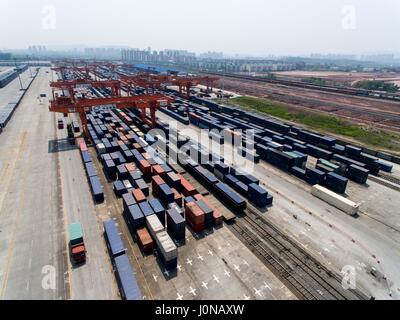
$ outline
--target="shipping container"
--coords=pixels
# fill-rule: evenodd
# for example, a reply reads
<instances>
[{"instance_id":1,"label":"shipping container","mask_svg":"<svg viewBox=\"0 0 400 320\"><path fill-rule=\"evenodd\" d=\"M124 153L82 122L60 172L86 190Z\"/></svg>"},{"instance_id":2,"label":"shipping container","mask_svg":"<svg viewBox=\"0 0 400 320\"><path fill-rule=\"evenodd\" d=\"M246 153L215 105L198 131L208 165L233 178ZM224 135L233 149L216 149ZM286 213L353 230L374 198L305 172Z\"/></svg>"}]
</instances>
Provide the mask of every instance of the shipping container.
<instances>
[{"instance_id":1,"label":"shipping container","mask_svg":"<svg viewBox=\"0 0 400 320\"><path fill-rule=\"evenodd\" d=\"M117 227L114 221L112 220L108 220L103 223L104 229L104 234L107 245L110 255L113 259L121 255L126 253L126 249L125 246L124 246Z\"/></svg>"},{"instance_id":2,"label":"shipping container","mask_svg":"<svg viewBox=\"0 0 400 320\"><path fill-rule=\"evenodd\" d=\"M240 212L246 209L247 205L245 201L235 192L222 182L221 182L214 184L214 189L216 193L217 196L226 204L238 212Z\"/></svg>"},{"instance_id":3,"label":"shipping container","mask_svg":"<svg viewBox=\"0 0 400 320\"><path fill-rule=\"evenodd\" d=\"M165 209L164 207L158 199L155 198L148 201L153 210L155 214L159 219L162 224L165 225Z\"/></svg>"},{"instance_id":4,"label":"shipping container","mask_svg":"<svg viewBox=\"0 0 400 320\"><path fill-rule=\"evenodd\" d=\"M148 253L153 252L154 246L154 242L151 237L149 233L146 228L136 229L136 238L138 242L138 244L140 248L144 253Z\"/></svg>"},{"instance_id":5,"label":"shipping container","mask_svg":"<svg viewBox=\"0 0 400 320\"><path fill-rule=\"evenodd\" d=\"M175 201L175 197L173 192L170 187L166 184L163 184L159 186L159 198L161 202L165 205L167 205Z\"/></svg>"},{"instance_id":6,"label":"shipping container","mask_svg":"<svg viewBox=\"0 0 400 320\"><path fill-rule=\"evenodd\" d=\"M126 212L126 216L133 230L135 230L138 228L143 228L145 224L145 218L138 204L135 204L128 207L128 211Z\"/></svg>"},{"instance_id":7,"label":"shipping container","mask_svg":"<svg viewBox=\"0 0 400 320\"><path fill-rule=\"evenodd\" d=\"M117 197L122 197L123 194L127 192L126 187L124 185L122 181L118 180L113 183L113 188L114 192Z\"/></svg>"},{"instance_id":8,"label":"shipping container","mask_svg":"<svg viewBox=\"0 0 400 320\"><path fill-rule=\"evenodd\" d=\"M348 167L348 169L346 175L349 179L359 183L361 184L365 184L367 181L369 174L369 170L366 169L353 164Z\"/></svg>"},{"instance_id":9,"label":"shipping container","mask_svg":"<svg viewBox=\"0 0 400 320\"><path fill-rule=\"evenodd\" d=\"M122 300L142 300L142 295L140 290L134 273L131 266L128 258L126 254L121 255L115 258L115 263L116 267L115 272L120 291Z\"/></svg>"},{"instance_id":10,"label":"shipping container","mask_svg":"<svg viewBox=\"0 0 400 320\"><path fill-rule=\"evenodd\" d=\"M312 194L317 197L331 205L352 216L356 215L358 211L359 205L350 200L335 193L330 190L319 185L314 185L312 188Z\"/></svg>"},{"instance_id":11,"label":"shipping container","mask_svg":"<svg viewBox=\"0 0 400 320\"><path fill-rule=\"evenodd\" d=\"M174 243L166 231L162 231L156 234L156 236L157 250L159 254L159 256L165 268L168 270L176 269L177 265L177 258L178 254L176 245Z\"/></svg>"},{"instance_id":12,"label":"shipping container","mask_svg":"<svg viewBox=\"0 0 400 320\"><path fill-rule=\"evenodd\" d=\"M272 195L269 194L268 191L263 188L257 184L253 183L248 185L248 198L250 202L261 208L270 205L272 205L273 199Z\"/></svg>"},{"instance_id":13,"label":"shipping container","mask_svg":"<svg viewBox=\"0 0 400 320\"><path fill-rule=\"evenodd\" d=\"M179 240L184 240L185 238L185 220L182 216L179 211L174 208L173 209L169 209L167 212L167 230L174 239Z\"/></svg>"},{"instance_id":14,"label":"shipping container","mask_svg":"<svg viewBox=\"0 0 400 320\"><path fill-rule=\"evenodd\" d=\"M152 216L147 216L145 220L146 221L146 225L151 235L154 240L156 239L156 234L165 230L165 229L159 218L155 215L150 215Z\"/></svg>"},{"instance_id":15,"label":"shipping container","mask_svg":"<svg viewBox=\"0 0 400 320\"><path fill-rule=\"evenodd\" d=\"M89 178L90 185L93 197L95 201L95 202L100 203L104 201L104 197L103 186L102 186L98 177L99 176L93 176Z\"/></svg>"},{"instance_id":16,"label":"shipping container","mask_svg":"<svg viewBox=\"0 0 400 320\"><path fill-rule=\"evenodd\" d=\"M146 197L144 193L139 189L134 189L132 192L133 197L134 197L136 202L138 203L146 201Z\"/></svg>"}]
</instances>

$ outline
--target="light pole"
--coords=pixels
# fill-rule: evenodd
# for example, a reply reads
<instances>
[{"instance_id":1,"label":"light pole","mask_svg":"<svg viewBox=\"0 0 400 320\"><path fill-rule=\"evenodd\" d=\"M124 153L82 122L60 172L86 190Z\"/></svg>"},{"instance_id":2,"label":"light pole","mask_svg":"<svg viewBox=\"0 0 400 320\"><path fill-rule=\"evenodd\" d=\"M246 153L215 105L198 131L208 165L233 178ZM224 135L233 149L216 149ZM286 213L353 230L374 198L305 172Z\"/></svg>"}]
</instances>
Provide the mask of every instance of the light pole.
<instances>
[{"instance_id":1,"label":"light pole","mask_svg":"<svg viewBox=\"0 0 400 320\"><path fill-rule=\"evenodd\" d=\"M31 68L31 64L30 61L31 63L30 56L28 56L28 65L31 77L32 79L33 77Z\"/></svg>"},{"instance_id":2,"label":"light pole","mask_svg":"<svg viewBox=\"0 0 400 320\"><path fill-rule=\"evenodd\" d=\"M22 81L20 75L20 74L17 69L18 76L20 84L21 89L19 90L25 90L23 88ZM15 67L17 68L16 59L14 58Z\"/></svg>"}]
</instances>

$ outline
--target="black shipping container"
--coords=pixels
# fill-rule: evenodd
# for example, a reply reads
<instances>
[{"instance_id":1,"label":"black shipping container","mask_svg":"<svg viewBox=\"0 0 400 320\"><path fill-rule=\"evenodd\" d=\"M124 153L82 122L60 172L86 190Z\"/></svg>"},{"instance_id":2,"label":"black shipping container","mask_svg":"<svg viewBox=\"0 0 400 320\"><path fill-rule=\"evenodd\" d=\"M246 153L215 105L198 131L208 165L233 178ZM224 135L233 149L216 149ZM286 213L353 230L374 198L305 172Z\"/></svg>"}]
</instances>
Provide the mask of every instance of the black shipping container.
<instances>
[{"instance_id":1,"label":"black shipping container","mask_svg":"<svg viewBox=\"0 0 400 320\"><path fill-rule=\"evenodd\" d=\"M179 212L174 208L167 210L167 229L170 234L176 239L179 240L185 239L185 220Z\"/></svg>"},{"instance_id":2,"label":"black shipping container","mask_svg":"<svg viewBox=\"0 0 400 320\"><path fill-rule=\"evenodd\" d=\"M246 209L247 205L246 201L242 198L235 192L225 184L221 182L214 184L214 189L218 197L229 206L231 207L238 212L240 212Z\"/></svg>"},{"instance_id":3,"label":"black shipping container","mask_svg":"<svg viewBox=\"0 0 400 320\"><path fill-rule=\"evenodd\" d=\"M366 183L369 174L369 170L366 169L352 164L348 168L346 175L349 179L359 183L362 184Z\"/></svg>"},{"instance_id":4,"label":"black shipping container","mask_svg":"<svg viewBox=\"0 0 400 320\"><path fill-rule=\"evenodd\" d=\"M91 190L95 201L99 203L104 201L104 199L103 186L102 186L98 177L99 176L93 176L89 178L90 182Z\"/></svg>"}]
</instances>

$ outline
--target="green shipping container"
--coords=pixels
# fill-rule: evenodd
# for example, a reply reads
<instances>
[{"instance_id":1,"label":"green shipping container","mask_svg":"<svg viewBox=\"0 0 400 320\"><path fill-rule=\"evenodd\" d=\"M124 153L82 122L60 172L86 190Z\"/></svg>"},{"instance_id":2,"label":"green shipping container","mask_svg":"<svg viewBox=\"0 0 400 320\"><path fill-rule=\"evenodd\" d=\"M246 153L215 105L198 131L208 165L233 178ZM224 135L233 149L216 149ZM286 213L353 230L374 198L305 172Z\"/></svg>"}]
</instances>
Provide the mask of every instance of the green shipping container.
<instances>
[{"instance_id":1,"label":"green shipping container","mask_svg":"<svg viewBox=\"0 0 400 320\"><path fill-rule=\"evenodd\" d=\"M69 237L71 246L75 246L75 245L83 243L83 236L82 227L80 223L81 222L77 222L69 225Z\"/></svg>"}]
</instances>

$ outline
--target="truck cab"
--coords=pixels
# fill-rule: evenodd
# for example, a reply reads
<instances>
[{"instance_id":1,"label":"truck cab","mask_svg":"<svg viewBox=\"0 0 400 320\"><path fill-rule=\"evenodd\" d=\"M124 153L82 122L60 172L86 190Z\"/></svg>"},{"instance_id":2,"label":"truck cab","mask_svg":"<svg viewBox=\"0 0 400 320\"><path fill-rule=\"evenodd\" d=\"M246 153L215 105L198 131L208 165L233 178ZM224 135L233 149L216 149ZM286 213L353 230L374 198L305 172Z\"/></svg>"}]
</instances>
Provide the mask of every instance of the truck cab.
<instances>
[{"instance_id":1,"label":"truck cab","mask_svg":"<svg viewBox=\"0 0 400 320\"><path fill-rule=\"evenodd\" d=\"M76 222L69 225L69 243L71 258L72 262L76 265L84 264L86 261L86 250L83 237L83 231L80 222Z\"/></svg>"}]
</instances>

